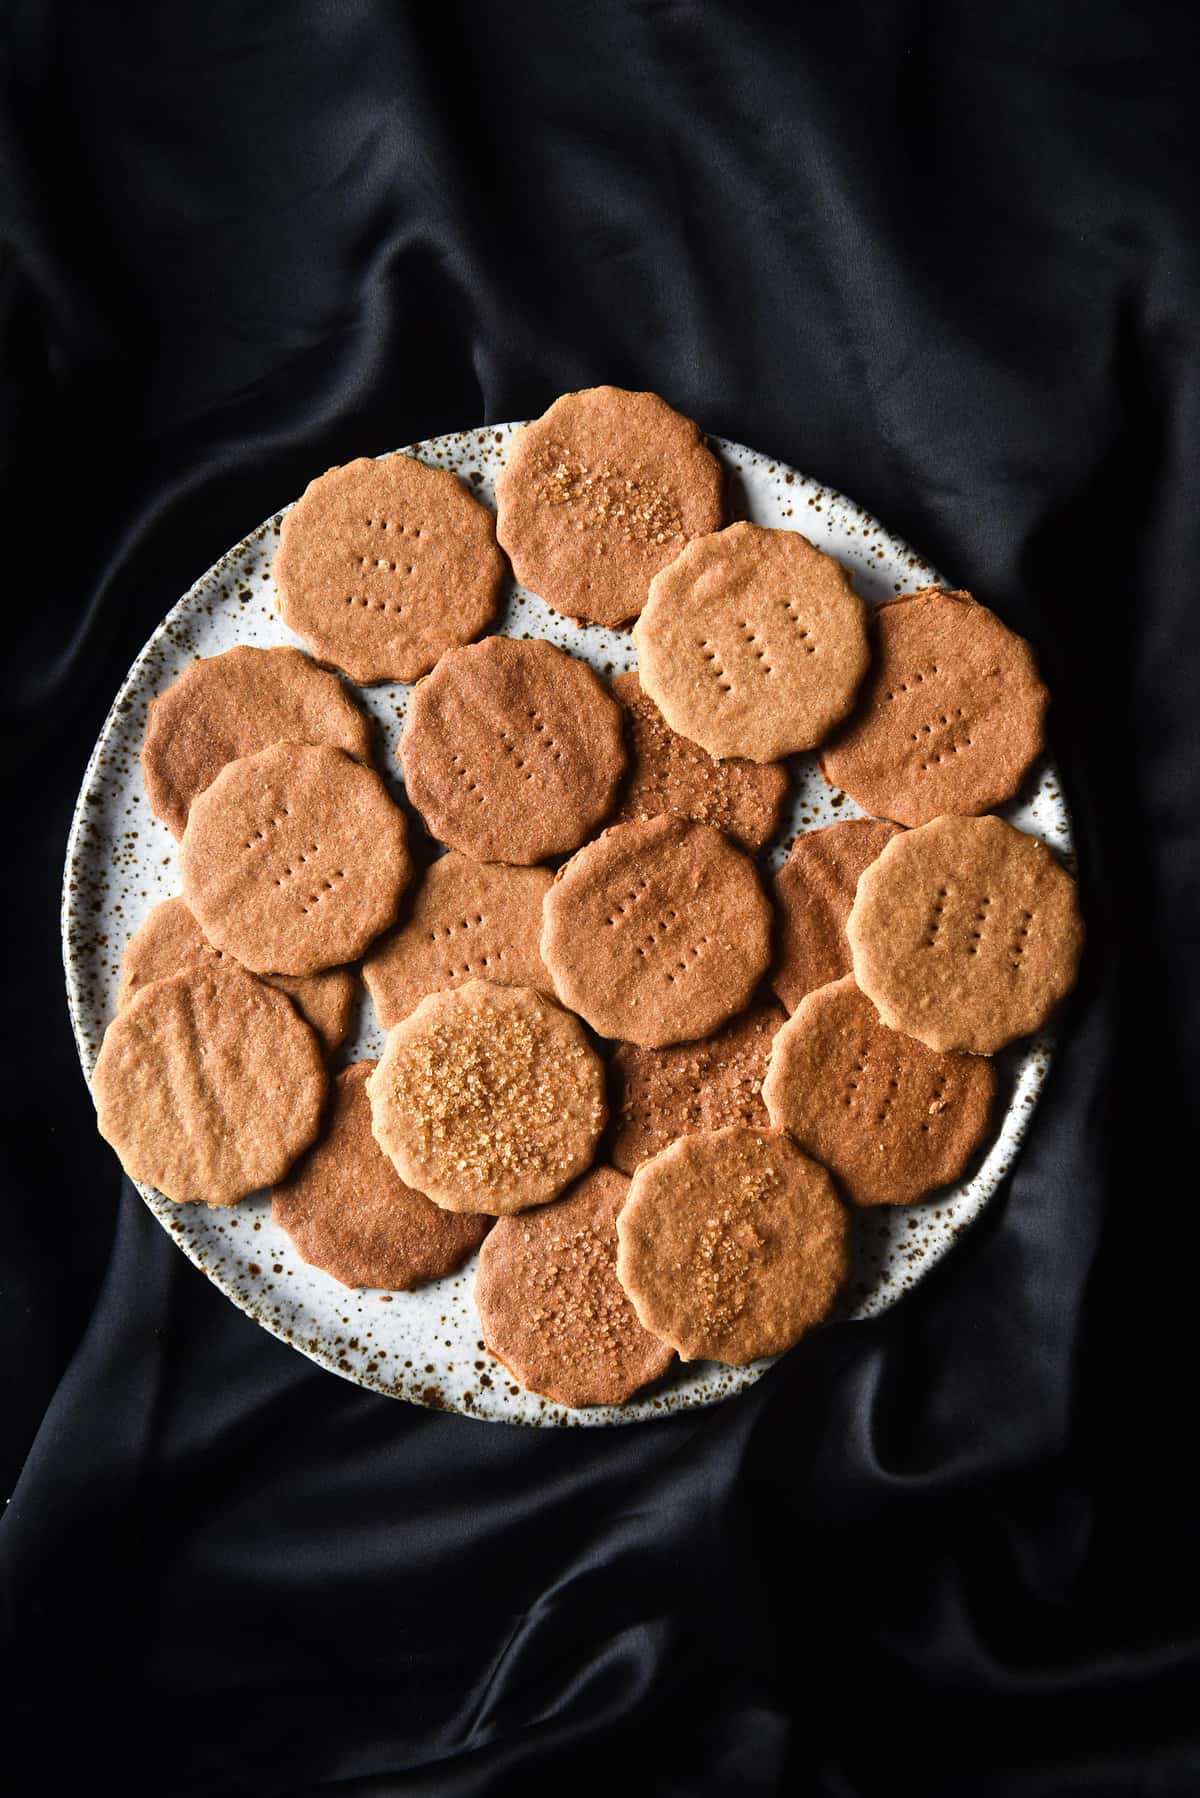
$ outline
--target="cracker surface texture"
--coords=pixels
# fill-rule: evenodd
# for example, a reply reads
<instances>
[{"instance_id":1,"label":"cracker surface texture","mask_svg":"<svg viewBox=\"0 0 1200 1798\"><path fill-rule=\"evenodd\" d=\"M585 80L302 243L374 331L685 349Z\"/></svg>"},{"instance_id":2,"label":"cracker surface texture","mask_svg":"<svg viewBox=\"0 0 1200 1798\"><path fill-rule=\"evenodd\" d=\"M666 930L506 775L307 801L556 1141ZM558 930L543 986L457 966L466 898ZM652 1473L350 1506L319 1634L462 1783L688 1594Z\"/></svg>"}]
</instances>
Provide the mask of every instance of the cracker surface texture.
<instances>
[{"instance_id":1,"label":"cracker surface texture","mask_svg":"<svg viewBox=\"0 0 1200 1798\"><path fill-rule=\"evenodd\" d=\"M628 1174L682 1135L715 1130L737 1123L765 1127L769 1121L761 1093L774 1035L786 1020L783 1008L770 1001L751 1005L716 1032L701 1040L658 1049L644 1049L628 1043L618 1044L610 1063L614 1095L614 1130L610 1155L616 1167Z\"/></svg>"},{"instance_id":2,"label":"cracker surface texture","mask_svg":"<svg viewBox=\"0 0 1200 1798\"><path fill-rule=\"evenodd\" d=\"M649 600L634 629L642 687L661 711L668 725L716 758L743 757L763 764L818 745L849 712L869 661L865 608L842 565L796 532L741 522L695 540L652 581Z\"/></svg>"},{"instance_id":3,"label":"cracker surface texture","mask_svg":"<svg viewBox=\"0 0 1200 1798\"><path fill-rule=\"evenodd\" d=\"M698 426L653 394L603 386L561 396L542 417L518 431L497 482L497 532L520 582L568 617L613 627L633 619L644 606L651 578L677 555L691 537L718 529L723 517L723 476L720 464L704 442Z\"/></svg>"},{"instance_id":4,"label":"cracker surface texture","mask_svg":"<svg viewBox=\"0 0 1200 1798\"><path fill-rule=\"evenodd\" d=\"M452 850L429 866L416 888L399 927L374 945L362 969L381 1027L389 1029L432 992L456 987L475 977L553 993L553 984L541 960L539 947L544 896L553 882L549 869L476 862Z\"/></svg>"},{"instance_id":5,"label":"cracker surface texture","mask_svg":"<svg viewBox=\"0 0 1200 1798\"><path fill-rule=\"evenodd\" d=\"M850 975L807 994L773 1043L762 1095L773 1126L787 1130L797 1143L832 1172L845 1196L858 1206L912 1204L959 1177L987 1136L997 1085L994 1066L987 1057L932 1051L916 1039L886 1027Z\"/></svg>"},{"instance_id":6,"label":"cracker surface texture","mask_svg":"<svg viewBox=\"0 0 1200 1798\"><path fill-rule=\"evenodd\" d=\"M629 1181L609 1167L596 1167L582 1177L564 1197L536 1211L498 1220L482 1249L475 1291L485 1345L524 1387L570 1407L619 1404L667 1372L674 1358L672 1349L644 1329L616 1276L616 1219L628 1193Z\"/></svg>"},{"instance_id":7,"label":"cracker surface texture","mask_svg":"<svg viewBox=\"0 0 1200 1798\"><path fill-rule=\"evenodd\" d=\"M748 1003L770 960L771 911L752 862L714 828L662 815L646 822L616 825L583 848L560 869L545 900L541 952L560 999L602 1035L654 1048L707 1036Z\"/></svg>"},{"instance_id":8,"label":"cracker surface texture","mask_svg":"<svg viewBox=\"0 0 1200 1798\"><path fill-rule=\"evenodd\" d=\"M409 796L433 836L474 860L528 865L575 849L611 810L626 763L620 708L590 667L544 640L491 637L478 644L448 653L412 694L398 751Z\"/></svg>"},{"instance_id":9,"label":"cracker surface texture","mask_svg":"<svg viewBox=\"0 0 1200 1798\"><path fill-rule=\"evenodd\" d=\"M786 1350L828 1316L850 1272L849 1220L828 1173L780 1132L733 1126L716 1133L684 1137L638 1169L618 1221L618 1276L645 1327L675 1348L683 1360L710 1359L737 1366Z\"/></svg>"},{"instance_id":10,"label":"cracker surface texture","mask_svg":"<svg viewBox=\"0 0 1200 1798\"><path fill-rule=\"evenodd\" d=\"M671 730L653 701L642 691L636 671L613 678L610 688L625 709L631 767L610 823L641 821L666 812L719 828L748 851L760 849L776 832L787 795L787 771L780 763L760 764L737 758L717 761L695 743Z\"/></svg>"},{"instance_id":11,"label":"cracker surface texture","mask_svg":"<svg viewBox=\"0 0 1200 1798\"><path fill-rule=\"evenodd\" d=\"M241 967L234 959L208 942L182 896L155 905L129 941L124 952L117 1005L122 1010L146 985L179 973L222 965ZM339 1048L348 1033L357 986L356 978L348 969L336 968L311 976L261 975L269 985L286 994L318 1035L327 1054Z\"/></svg>"},{"instance_id":12,"label":"cracker surface texture","mask_svg":"<svg viewBox=\"0 0 1200 1798\"><path fill-rule=\"evenodd\" d=\"M180 854L184 897L207 939L255 973L308 975L355 960L396 917L412 872L405 818L376 774L334 748L282 743L228 765L193 805Z\"/></svg>"},{"instance_id":13,"label":"cracker surface texture","mask_svg":"<svg viewBox=\"0 0 1200 1798\"><path fill-rule=\"evenodd\" d=\"M182 837L191 803L228 763L284 740L331 744L363 762L370 761L371 723L333 672L320 668L298 649L239 646L220 654L192 662L166 691L151 701L140 763L151 808L177 838Z\"/></svg>"},{"instance_id":14,"label":"cracker surface texture","mask_svg":"<svg viewBox=\"0 0 1200 1798\"><path fill-rule=\"evenodd\" d=\"M1049 699L1030 645L965 592L932 587L879 606L873 618L874 660L854 715L824 749L819 762L826 780L849 793L865 810L910 826L919 826L942 814L981 814L1013 797L1044 745L1044 722Z\"/></svg>"},{"instance_id":15,"label":"cracker surface texture","mask_svg":"<svg viewBox=\"0 0 1200 1798\"><path fill-rule=\"evenodd\" d=\"M936 1049L992 1054L1012 1040L1039 1030L1076 981L1084 934L1075 882L1043 843L996 818L943 817L893 838L861 877L847 927L857 984L873 1002L884 1022Z\"/></svg>"},{"instance_id":16,"label":"cracker surface texture","mask_svg":"<svg viewBox=\"0 0 1200 1798\"><path fill-rule=\"evenodd\" d=\"M492 622L499 606L505 566L495 539L492 515L450 470L433 468L403 452L377 459L359 458L316 478L284 519L273 569L281 616L321 660L343 669L359 684L417 680L450 648L471 641Z\"/></svg>"},{"instance_id":17,"label":"cracker surface texture","mask_svg":"<svg viewBox=\"0 0 1200 1798\"><path fill-rule=\"evenodd\" d=\"M366 1083L376 1064L368 1059L343 1070L336 1079L329 1120L322 1139L272 1193L272 1217L291 1237L303 1259L348 1287L406 1291L454 1272L484 1241L491 1219L446 1211L405 1185L373 1137Z\"/></svg>"},{"instance_id":18,"label":"cracker surface texture","mask_svg":"<svg viewBox=\"0 0 1200 1798\"><path fill-rule=\"evenodd\" d=\"M806 994L850 972L852 961L845 928L860 875L896 833L896 827L887 821L867 819L846 821L797 835L784 866L773 876L772 889L776 918L775 951L770 983L790 1013Z\"/></svg>"},{"instance_id":19,"label":"cracker surface texture","mask_svg":"<svg viewBox=\"0 0 1200 1798\"><path fill-rule=\"evenodd\" d=\"M278 1180L317 1136L327 1080L317 1038L284 995L240 970L196 968L148 986L115 1017L105 1034L91 1083L101 1135L115 1148L130 1178L153 1186L175 1202L227 1206Z\"/></svg>"},{"instance_id":20,"label":"cracker surface texture","mask_svg":"<svg viewBox=\"0 0 1200 1798\"><path fill-rule=\"evenodd\" d=\"M588 1043L578 1020L534 990L473 980L455 989L430 995L389 1033L384 1054L369 1083L374 1135L406 1183L449 1210L502 1215L549 1202L590 1165L606 1116L603 1065Z\"/></svg>"}]
</instances>

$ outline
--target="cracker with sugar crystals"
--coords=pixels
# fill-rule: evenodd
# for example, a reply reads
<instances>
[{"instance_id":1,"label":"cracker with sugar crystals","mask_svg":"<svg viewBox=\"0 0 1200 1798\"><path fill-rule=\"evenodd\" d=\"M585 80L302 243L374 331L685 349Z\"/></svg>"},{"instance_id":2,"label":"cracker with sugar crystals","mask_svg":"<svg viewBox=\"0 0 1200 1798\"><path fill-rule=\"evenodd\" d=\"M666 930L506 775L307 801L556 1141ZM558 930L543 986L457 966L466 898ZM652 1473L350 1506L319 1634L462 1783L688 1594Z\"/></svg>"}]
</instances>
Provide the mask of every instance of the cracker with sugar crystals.
<instances>
[{"instance_id":1,"label":"cracker with sugar crystals","mask_svg":"<svg viewBox=\"0 0 1200 1798\"><path fill-rule=\"evenodd\" d=\"M348 1287L406 1291L452 1273L480 1246L490 1225L490 1218L446 1211L404 1184L373 1136L366 1083L376 1064L363 1060L340 1072L335 1082L329 1119L321 1141L294 1167L287 1180L273 1188L272 1217L287 1232L304 1260Z\"/></svg>"},{"instance_id":2,"label":"cracker with sugar crystals","mask_svg":"<svg viewBox=\"0 0 1200 1798\"><path fill-rule=\"evenodd\" d=\"M481 1250L475 1293L484 1343L523 1386L569 1407L621 1404L667 1372L675 1357L670 1347L645 1330L616 1276L616 1218L627 1196L629 1181L609 1167L596 1167L582 1177L564 1197L535 1211L498 1220Z\"/></svg>"},{"instance_id":3,"label":"cracker with sugar crystals","mask_svg":"<svg viewBox=\"0 0 1200 1798\"><path fill-rule=\"evenodd\" d=\"M828 1173L781 1132L735 1126L713 1133L683 1137L637 1170L618 1220L618 1277L645 1327L673 1347L683 1360L710 1359L737 1366L786 1350L829 1316L850 1272L849 1218Z\"/></svg>"},{"instance_id":4,"label":"cracker with sugar crystals","mask_svg":"<svg viewBox=\"0 0 1200 1798\"><path fill-rule=\"evenodd\" d=\"M590 1165L607 1116L603 1067L576 1018L533 990L473 980L460 987L430 995L389 1033L383 1057L368 1083L374 1135L405 1183L449 1210L502 1215L551 1201Z\"/></svg>"},{"instance_id":5,"label":"cracker with sugar crystals","mask_svg":"<svg viewBox=\"0 0 1200 1798\"><path fill-rule=\"evenodd\" d=\"M509 555L518 579L561 614L614 628L636 616L644 606L651 579L693 536L718 529L723 517L723 473L695 423L654 394L603 386L562 395L541 417L517 432L496 485L498 538Z\"/></svg>"}]
</instances>

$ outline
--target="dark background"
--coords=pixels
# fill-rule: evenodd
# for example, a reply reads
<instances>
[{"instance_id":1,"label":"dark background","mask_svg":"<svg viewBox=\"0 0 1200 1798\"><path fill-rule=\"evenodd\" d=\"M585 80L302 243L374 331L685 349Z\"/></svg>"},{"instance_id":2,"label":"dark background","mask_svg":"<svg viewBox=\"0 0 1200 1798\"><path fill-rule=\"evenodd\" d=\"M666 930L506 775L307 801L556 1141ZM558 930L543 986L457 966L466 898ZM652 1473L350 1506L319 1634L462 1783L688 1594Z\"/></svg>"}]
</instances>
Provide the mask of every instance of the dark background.
<instances>
[{"instance_id":1,"label":"dark background","mask_svg":"<svg viewBox=\"0 0 1200 1798\"><path fill-rule=\"evenodd\" d=\"M1194 1794L1200 1787L1197 1735L1196 1324L1200 705L1197 31L1192 7L1100 4L628 4L6 3L2 20L3 752L6 922L2 1352L6 1513L0 1544L8 1648L0 1758L32 1757L17 1791L90 1790L107 1775L127 1794L532 1793L574 1783L648 1794ZM1055 696L1053 733L1074 809L1091 946L1044 1101L1012 1178L956 1253L891 1315L822 1333L735 1403L626 1431L534 1433L391 1404L320 1371L246 1320L174 1250L98 1139L68 1029L57 943L58 884L72 800L113 691L160 615L216 556L332 462L471 424L537 414L561 390L601 381L654 388L703 422L843 488L1034 640Z\"/></svg>"}]
</instances>

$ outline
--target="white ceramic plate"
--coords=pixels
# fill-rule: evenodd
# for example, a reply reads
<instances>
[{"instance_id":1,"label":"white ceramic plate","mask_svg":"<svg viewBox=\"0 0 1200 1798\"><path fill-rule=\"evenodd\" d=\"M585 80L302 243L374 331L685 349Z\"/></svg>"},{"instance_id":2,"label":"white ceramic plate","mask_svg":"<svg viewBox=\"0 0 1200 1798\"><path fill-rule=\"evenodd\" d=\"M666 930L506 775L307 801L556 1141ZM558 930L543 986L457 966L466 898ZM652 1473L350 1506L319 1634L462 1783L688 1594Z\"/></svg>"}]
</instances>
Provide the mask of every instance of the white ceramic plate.
<instances>
[{"instance_id":1,"label":"white ceramic plate","mask_svg":"<svg viewBox=\"0 0 1200 1798\"><path fill-rule=\"evenodd\" d=\"M413 1293L350 1291L304 1263L272 1218L266 1196L251 1197L234 1210L179 1207L144 1185L141 1196L195 1265L261 1325L332 1371L379 1392L488 1419L547 1425L628 1423L719 1400L757 1380L768 1362L735 1371L704 1362L679 1367L662 1386L623 1407L569 1410L522 1390L483 1349L473 1300L474 1266ZM114 702L85 773L70 835L64 879L62 931L70 1013L85 1077L90 1078L104 1029L113 1015L122 949L153 904L178 890L176 845L145 799L138 763L149 703L193 660L240 644L275 645L297 641L277 617L270 569L283 514L268 520L220 560L169 612L134 663ZM1020 1045L1001 1058L1007 1102L994 1141L969 1180L920 1206L858 1214L856 1276L845 1307L848 1315L867 1318L892 1304L945 1254L957 1234L977 1216L1012 1162L1045 1078L1052 1044L1044 1037ZM868 603L941 579L934 570L848 499L738 444L716 440L713 446L730 471L731 515L796 530L841 559ZM509 634L546 636L607 675L636 665L629 635L569 623L521 587L513 587L497 629ZM487 504L516 424L457 433L410 447L423 461L455 470ZM825 784L810 756L795 758L790 812L767 861L777 867L796 832L856 815L854 803ZM1044 760L1006 816L1071 860L1070 823L1054 765ZM380 725L386 746L385 777L400 791L394 752L409 690L400 684L358 691ZM339 1060L378 1055L383 1041L364 996L359 1028Z\"/></svg>"}]
</instances>

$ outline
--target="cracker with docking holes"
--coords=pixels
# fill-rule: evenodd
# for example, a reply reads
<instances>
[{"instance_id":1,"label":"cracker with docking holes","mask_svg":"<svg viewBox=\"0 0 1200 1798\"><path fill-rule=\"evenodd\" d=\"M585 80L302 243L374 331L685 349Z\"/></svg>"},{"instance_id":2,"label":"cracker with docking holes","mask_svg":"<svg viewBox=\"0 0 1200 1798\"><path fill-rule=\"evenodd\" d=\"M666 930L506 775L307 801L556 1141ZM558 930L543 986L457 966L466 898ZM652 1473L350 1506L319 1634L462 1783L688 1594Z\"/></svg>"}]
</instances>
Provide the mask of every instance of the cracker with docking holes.
<instances>
[{"instance_id":1,"label":"cracker with docking holes","mask_svg":"<svg viewBox=\"0 0 1200 1798\"><path fill-rule=\"evenodd\" d=\"M652 576L676 556L691 537L718 529L723 517L723 472L694 422L676 412L656 395L603 386L561 396L543 416L517 432L496 485L498 539L510 557L519 581L567 617L614 627L636 616L644 605Z\"/></svg>"},{"instance_id":2,"label":"cracker with docking holes","mask_svg":"<svg viewBox=\"0 0 1200 1798\"><path fill-rule=\"evenodd\" d=\"M585 846L560 869L545 900L541 953L560 999L602 1035L654 1048L708 1036L749 1002L770 960L771 912L753 863L713 827L662 815L645 822L616 825Z\"/></svg>"},{"instance_id":3,"label":"cracker with docking holes","mask_svg":"<svg viewBox=\"0 0 1200 1798\"><path fill-rule=\"evenodd\" d=\"M405 1182L449 1210L501 1215L549 1202L590 1165L606 1116L603 1064L588 1043L579 1020L534 990L475 980L429 996L389 1033L383 1057L369 1082L373 1133Z\"/></svg>"},{"instance_id":4,"label":"cracker with docking holes","mask_svg":"<svg viewBox=\"0 0 1200 1798\"><path fill-rule=\"evenodd\" d=\"M673 1350L643 1328L616 1276L616 1218L628 1194L629 1180L609 1167L596 1167L582 1177L563 1198L536 1211L498 1220L481 1249L475 1292L484 1343L524 1387L570 1407L619 1404L666 1373L674 1359Z\"/></svg>"},{"instance_id":5,"label":"cracker with docking holes","mask_svg":"<svg viewBox=\"0 0 1200 1798\"><path fill-rule=\"evenodd\" d=\"M683 1360L710 1359L737 1366L786 1350L829 1315L850 1272L849 1217L826 1170L802 1152L785 1133L733 1125L715 1133L683 1137L637 1170L618 1220L618 1277L645 1327L675 1348Z\"/></svg>"},{"instance_id":6,"label":"cracker with docking holes","mask_svg":"<svg viewBox=\"0 0 1200 1798\"><path fill-rule=\"evenodd\" d=\"M861 872L875 859L898 828L885 820L849 820L798 835L783 866L776 872L772 884L777 924L771 985L790 1013L807 993L850 972L851 954L844 930Z\"/></svg>"},{"instance_id":7,"label":"cracker with docking holes","mask_svg":"<svg viewBox=\"0 0 1200 1798\"><path fill-rule=\"evenodd\" d=\"M272 1193L272 1217L291 1237L303 1259L348 1287L405 1291L453 1273L481 1244L491 1223L490 1218L449 1212L405 1185L373 1137L366 1083L376 1064L361 1060L336 1076L330 1120L322 1138Z\"/></svg>"},{"instance_id":8,"label":"cracker with docking holes","mask_svg":"<svg viewBox=\"0 0 1200 1798\"><path fill-rule=\"evenodd\" d=\"M774 1040L762 1095L773 1126L786 1129L799 1145L831 1171L847 1198L859 1206L900 1205L917 1201L959 1177L987 1135L997 1084L994 1065L988 1057L933 1051L914 1038L887 1027L849 975L807 994Z\"/></svg>"},{"instance_id":9,"label":"cracker with docking holes","mask_svg":"<svg viewBox=\"0 0 1200 1798\"><path fill-rule=\"evenodd\" d=\"M91 1082L100 1133L114 1148L131 1179L152 1185L174 1202L228 1206L279 1179L318 1135L327 1078L317 1037L283 994L238 969L219 967L193 969L149 985L118 1013L106 1030Z\"/></svg>"},{"instance_id":10,"label":"cracker with docking holes","mask_svg":"<svg viewBox=\"0 0 1200 1798\"><path fill-rule=\"evenodd\" d=\"M122 1010L146 985L190 969L225 964L239 968L240 964L207 941L182 896L155 904L129 941L123 955L117 1007ZM349 969L337 968L307 977L264 975L266 982L288 996L319 1037L327 1054L341 1047L349 1028L358 981Z\"/></svg>"},{"instance_id":11,"label":"cracker with docking holes","mask_svg":"<svg viewBox=\"0 0 1200 1798\"><path fill-rule=\"evenodd\" d=\"M207 939L254 972L307 975L354 960L394 921L412 870L404 815L392 801L380 777L336 748L284 742L228 765L193 804L180 852L184 897Z\"/></svg>"},{"instance_id":12,"label":"cracker with docking holes","mask_svg":"<svg viewBox=\"0 0 1200 1798\"><path fill-rule=\"evenodd\" d=\"M967 593L931 587L884 604L874 613L874 661L853 716L823 751L819 763L826 780L848 792L866 810L912 827L944 814L982 814L1014 796L1044 744L1044 722L1049 699L1029 644Z\"/></svg>"},{"instance_id":13,"label":"cracker with docking holes","mask_svg":"<svg viewBox=\"0 0 1200 1798\"><path fill-rule=\"evenodd\" d=\"M613 678L611 688L625 710L632 765L611 823L643 820L666 812L720 828L747 850L759 850L777 831L788 785L786 768L779 764L759 764L738 758L716 761L697 745L669 728L654 702L641 689L636 671Z\"/></svg>"},{"instance_id":14,"label":"cracker with docking holes","mask_svg":"<svg viewBox=\"0 0 1200 1798\"><path fill-rule=\"evenodd\" d=\"M1040 1029L1076 980L1084 933L1075 883L1042 842L993 817L943 817L894 837L860 878L847 929L856 981L887 1024L937 1049L991 1054L1012 1040Z\"/></svg>"},{"instance_id":15,"label":"cracker with docking holes","mask_svg":"<svg viewBox=\"0 0 1200 1798\"><path fill-rule=\"evenodd\" d=\"M532 864L575 849L611 810L626 761L620 708L588 665L541 639L493 638L447 654L412 694L398 750L408 794L433 836L478 861Z\"/></svg>"},{"instance_id":16,"label":"cracker with docking holes","mask_svg":"<svg viewBox=\"0 0 1200 1798\"><path fill-rule=\"evenodd\" d=\"M505 571L491 514L450 470L430 467L409 454L399 453L376 459L358 458L315 479L283 521L273 568L280 614L319 659L340 668L359 684L415 680L430 670L447 649L471 641L494 620Z\"/></svg>"},{"instance_id":17,"label":"cracker with docking holes","mask_svg":"<svg viewBox=\"0 0 1200 1798\"><path fill-rule=\"evenodd\" d=\"M649 600L634 629L642 688L658 706L670 728L702 746L713 758L743 757L763 764L818 745L850 710L869 661L865 608L842 565L795 531L767 528L743 522L692 541L652 582Z\"/></svg>"},{"instance_id":18,"label":"cracker with docking holes","mask_svg":"<svg viewBox=\"0 0 1200 1798\"><path fill-rule=\"evenodd\" d=\"M332 744L365 763L370 759L372 726L335 673L321 668L298 649L241 646L190 663L166 691L151 701L141 759L143 778L152 810L179 839L183 833L192 801L228 763L284 740Z\"/></svg>"},{"instance_id":19,"label":"cracker with docking holes","mask_svg":"<svg viewBox=\"0 0 1200 1798\"><path fill-rule=\"evenodd\" d=\"M554 878L548 869L476 862L452 850L427 867L400 926L375 944L364 962L363 973L380 1025L388 1030L429 994L481 978L505 985L529 986L553 994L553 984L539 954L543 900Z\"/></svg>"},{"instance_id":20,"label":"cracker with docking holes","mask_svg":"<svg viewBox=\"0 0 1200 1798\"><path fill-rule=\"evenodd\" d=\"M710 1037L661 1049L644 1049L628 1043L619 1044L610 1062L614 1093L615 1131L610 1155L616 1167L628 1174L679 1137L739 1123L765 1127L770 1122L760 1094L775 1034L787 1017L781 1006L768 1001L751 1005Z\"/></svg>"}]
</instances>

